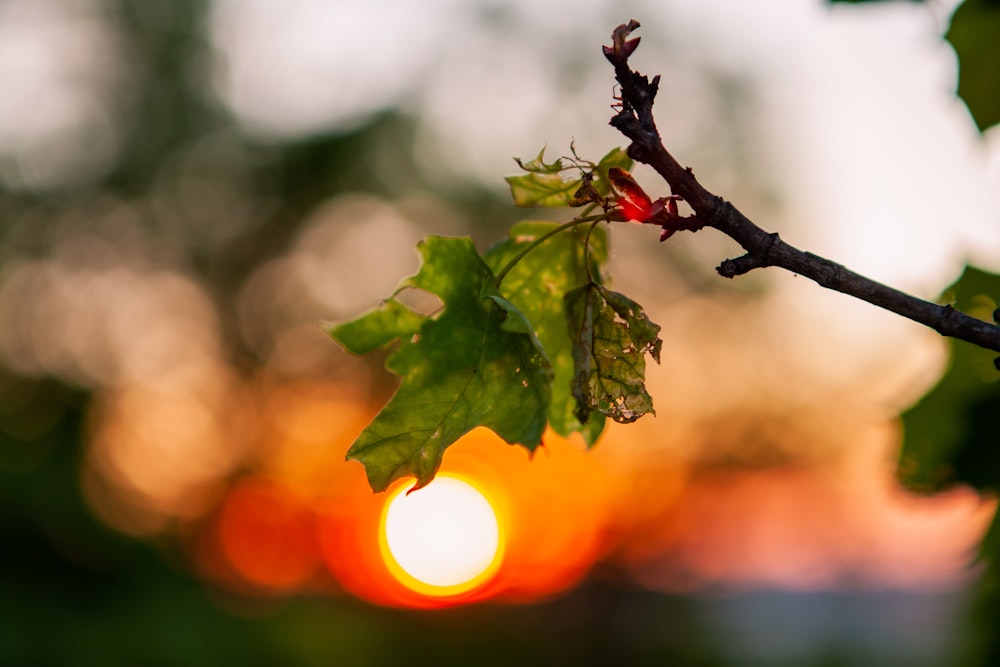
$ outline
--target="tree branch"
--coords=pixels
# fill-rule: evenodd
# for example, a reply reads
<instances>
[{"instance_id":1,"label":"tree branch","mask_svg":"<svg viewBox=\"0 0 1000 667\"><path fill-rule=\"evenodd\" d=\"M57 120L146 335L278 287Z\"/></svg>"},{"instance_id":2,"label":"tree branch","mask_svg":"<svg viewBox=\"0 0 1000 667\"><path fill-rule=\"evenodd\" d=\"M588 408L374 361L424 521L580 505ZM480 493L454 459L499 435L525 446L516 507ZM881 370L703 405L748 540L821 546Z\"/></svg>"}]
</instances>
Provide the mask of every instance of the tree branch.
<instances>
[{"instance_id":1,"label":"tree branch","mask_svg":"<svg viewBox=\"0 0 1000 667\"><path fill-rule=\"evenodd\" d=\"M631 141L627 153L634 159L649 165L661 175L674 193L681 196L693 209L698 224L687 228L713 227L738 242L747 254L723 261L716 270L724 277L732 278L758 268L773 266L780 267L813 280L821 286L847 294L925 325L946 336L964 340L984 348L1000 352L1000 327L958 311L949 305L941 305L923 300L867 278L825 258L800 250L786 243L775 233L769 233L757 226L730 203L708 191L695 178L691 169L682 167L663 145L652 115L653 102L658 91L659 77L649 78L629 68L628 58L638 45L640 38L627 38L640 25L636 20L616 27L612 34L612 46L604 46L604 54L614 68L616 78L621 88L621 108L610 123Z\"/></svg>"}]
</instances>

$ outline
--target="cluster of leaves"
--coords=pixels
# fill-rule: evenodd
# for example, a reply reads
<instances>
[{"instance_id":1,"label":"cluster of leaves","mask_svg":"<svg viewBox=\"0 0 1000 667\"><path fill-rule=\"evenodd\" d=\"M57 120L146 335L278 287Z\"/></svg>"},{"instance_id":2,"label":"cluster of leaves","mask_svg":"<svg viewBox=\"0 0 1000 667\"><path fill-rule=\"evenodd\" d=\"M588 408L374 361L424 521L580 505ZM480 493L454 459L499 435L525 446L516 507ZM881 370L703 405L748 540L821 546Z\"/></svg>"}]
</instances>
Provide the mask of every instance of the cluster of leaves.
<instances>
[{"instance_id":1,"label":"cluster of leaves","mask_svg":"<svg viewBox=\"0 0 1000 667\"><path fill-rule=\"evenodd\" d=\"M1000 88L997 84L1000 79L1000 47L997 38L1000 33L1000 0L965 0L954 13L946 37L955 50L960 63L958 89L958 95L964 100L980 131L1000 122Z\"/></svg>"},{"instance_id":2,"label":"cluster of leaves","mask_svg":"<svg viewBox=\"0 0 1000 667\"><path fill-rule=\"evenodd\" d=\"M910 490L920 493L936 493L960 484L970 486L979 492L997 497L1000 492L1000 439L997 434L997 419L1000 414L1000 375L994 367L995 352L961 341L950 339L951 363L947 371L935 387L902 416L904 434L898 469L899 480ZM1000 645L996 640L996 617L1000 610L1000 511L997 511L980 545L980 556L985 565L979 585L974 615L983 635L977 644L968 647L970 664L997 664L1000 659ZM1000 276L968 266L962 276L945 293L941 299L963 311L985 319L996 319L1000 312L992 295L1000 294Z\"/></svg>"},{"instance_id":3,"label":"cluster of leaves","mask_svg":"<svg viewBox=\"0 0 1000 667\"><path fill-rule=\"evenodd\" d=\"M904 441L898 468L900 480L911 490L922 493L936 493L958 484L966 484L980 492L1000 494L1000 439L997 435L997 418L1000 413L1000 376L994 366L995 352L960 341L951 340L951 366L935 387L903 415ZM996 317L998 305L990 295L1000 294L1000 276L968 266L962 276L943 294L943 299L963 311L987 320Z\"/></svg>"},{"instance_id":4,"label":"cluster of leaves","mask_svg":"<svg viewBox=\"0 0 1000 667\"><path fill-rule=\"evenodd\" d=\"M980 491L1000 492L1000 452L997 448L996 418L1000 413L1000 376L992 364L996 353L961 341L953 341L950 368L936 386L916 405L903 415L905 442L899 466L900 478L912 490L920 492L938 492L957 482L965 483ZM1000 277L969 266L958 281L945 292L944 299L958 309L985 319L991 318L997 305L988 294L1000 294Z\"/></svg>"},{"instance_id":5,"label":"cluster of leaves","mask_svg":"<svg viewBox=\"0 0 1000 667\"><path fill-rule=\"evenodd\" d=\"M607 418L628 423L654 410L644 385L646 353L659 362L659 329L636 302L605 287L601 270L608 257L607 235L599 223L613 219L617 199L610 184L609 170L630 168L631 161L622 149L612 150L596 164L573 156L546 163L543 150L534 160L517 162L525 173L507 178L516 205L546 207L588 206L581 215L565 224L530 220L514 225L508 238L480 255L470 239L430 236L417 245L423 261L419 273L403 281L394 295L356 320L328 327L329 334L347 350L359 355L390 345L398 345L385 364L402 379L396 394L350 447L348 458L362 462L373 490L382 491L398 478L416 476L418 488L432 481L446 448L467 432L479 426L487 426L507 442L536 450L547 426L564 437L579 432L588 446L597 442ZM439 297L443 308L431 315L419 314L396 299L403 289L422 289Z\"/></svg>"}]
</instances>

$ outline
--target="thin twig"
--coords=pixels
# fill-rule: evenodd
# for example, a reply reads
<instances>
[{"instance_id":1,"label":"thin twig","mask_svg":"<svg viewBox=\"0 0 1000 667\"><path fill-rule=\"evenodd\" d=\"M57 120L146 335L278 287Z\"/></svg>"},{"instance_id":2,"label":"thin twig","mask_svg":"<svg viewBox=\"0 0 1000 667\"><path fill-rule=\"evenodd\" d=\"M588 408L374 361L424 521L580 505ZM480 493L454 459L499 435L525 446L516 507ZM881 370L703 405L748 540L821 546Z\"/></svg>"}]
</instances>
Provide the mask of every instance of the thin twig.
<instances>
[{"instance_id":1,"label":"thin twig","mask_svg":"<svg viewBox=\"0 0 1000 667\"><path fill-rule=\"evenodd\" d=\"M649 78L629 68L628 58L638 45L638 38L627 38L640 24L633 20L616 28L612 34L612 46L604 46L604 54L613 66L621 91L621 109L611 120L611 124L631 141L627 153L634 159L649 165L661 175L674 193L681 196L692 208L701 226L715 228L738 242L747 253L743 256L723 261L717 269L720 275L729 278L744 274L754 269L772 266L780 267L813 280L822 286L847 294L925 325L944 335L966 341L990 350L1000 351L1000 326L965 314L948 305L939 305L913 296L867 278L825 258L798 249L781 240L776 233L768 233L746 217L732 204L704 188L694 176L691 169L682 167L664 146L654 121L652 111L654 99L658 91L659 77Z\"/></svg>"},{"instance_id":2,"label":"thin twig","mask_svg":"<svg viewBox=\"0 0 1000 667\"><path fill-rule=\"evenodd\" d=\"M551 237L561 232L576 226L587 223L596 223L609 218L605 212L601 214L589 216L582 216L569 221L557 227L552 229L534 240L506 264L496 275L496 284L499 286L510 271L516 264L539 245ZM589 243L590 230L586 234Z\"/></svg>"}]
</instances>

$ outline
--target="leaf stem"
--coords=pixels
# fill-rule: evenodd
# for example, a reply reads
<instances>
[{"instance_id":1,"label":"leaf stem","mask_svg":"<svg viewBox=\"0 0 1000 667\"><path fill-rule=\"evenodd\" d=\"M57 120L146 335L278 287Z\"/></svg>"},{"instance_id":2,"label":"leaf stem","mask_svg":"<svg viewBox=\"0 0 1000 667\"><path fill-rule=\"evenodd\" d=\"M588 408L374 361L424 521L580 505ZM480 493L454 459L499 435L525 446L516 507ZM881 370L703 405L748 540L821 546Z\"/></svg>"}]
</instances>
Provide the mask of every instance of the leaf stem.
<instances>
[{"instance_id":1,"label":"leaf stem","mask_svg":"<svg viewBox=\"0 0 1000 667\"><path fill-rule=\"evenodd\" d=\"M593 222L588 229L585 237L584 246L584 264L589 284L597 284L595 280L591 269L590 246L590 241L593 230L600 221L599 219Z\"/></svg>"},{"instance_id":2,"label":"leaf stem","mask_svg":"<svg viewBox=\"0 0 1000 667\"><path fill-rule=\"evenodd\" d=\"M496 276L496 283L498 287L512 268L522 259L544 241L563 231L579 225L592 222L596 224L597 222L607 219L607 213L602 213L598 215L586 216L573 219L546 233L536 239L507 263Z\"/></svg>"}]
</instances>

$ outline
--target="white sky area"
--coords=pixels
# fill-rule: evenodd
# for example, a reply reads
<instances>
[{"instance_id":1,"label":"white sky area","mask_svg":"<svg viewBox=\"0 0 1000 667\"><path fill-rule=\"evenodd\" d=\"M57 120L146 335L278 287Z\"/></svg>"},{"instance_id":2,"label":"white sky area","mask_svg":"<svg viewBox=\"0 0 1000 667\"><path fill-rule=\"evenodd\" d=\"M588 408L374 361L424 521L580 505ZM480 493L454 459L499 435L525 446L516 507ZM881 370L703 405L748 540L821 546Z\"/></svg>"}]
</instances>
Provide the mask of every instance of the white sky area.
<instances>
[{"instance_id":1,"label":"white sky area","mask_svg":"<svg viewBox=\"0 0 1000 667\"><path fill-rule=\"evenodd\" d=\"M476 180L502 190L502 177L513 170L512 156L532 156L542 144L559 155L573 138L582 155L596 157L625 140L607 124L613 78L599 50L614 25L634 16L642 21L642 43L633 63L647 74L664 74L656 116L669 149L712 190L730 199L759 224L797 246L834 259L862 273L930 298L955 278L967 257L985 268L1000 269L1000 131L980 138L963 104L955 98L956 58L942 38L953 3L948 1L832 7L819 0L704 0L700 2L637 0L622 8L612 2L411 0L215 0L207 27L216 53L210 91L250 133L274 141L354 128L374 111L399 106L419 117L418 160L434 178ZM99 175L115 154L113 81L125 79L112 63L124 56L95 0L9 0L0 11L0 181L43 188ZM803 311L837 308L851 337L867 335L859 320L887 321L868 306L829 295L802 280L778 287L811 295ZM713 263L740 250L710 232L677 240L683 249L707 242ZM748 123L741 131L752 139L739 163L726 150L726 118ZM741 192L740 178L774 188L778 204L761 209ZM743 97L721 98L705 84L706 73L743 83L750 92ZM656 191L664 187L642 166L636 176Z\"/></svg>"},{"instance_id":2,"label":"white sky area","mask_svg":"<svg viewBox=\"0 0 1000 667\"><path fill-rule=\"evenodd\" d=\"M115 157L117 140L111 115L112 83L116 73L114 35L95 12L93 2L86 0L13 0L0 3L0 181L45 188L54 185L87 183L102 175Z\"/></svg>"},{"instance_id":3,"label":"white sky area","mask_svg":"<svg viewBox=\"0 0 1000 667\"><path fill-rule=\"evenodd\" d=\"M872 276L931 297L954 276L967 255L984 266L1000 269L1000 169L987 170L988 153L962 104L955 97L955 55L942 38L950 11L948 3L890 3L866 7L834 7L797 0L672 2L634 2L622 11L609 2L544 2L473 3L444 0L415 4L402 0L365 2L218 0L212 27L223 58L216 81L218 93L247 127L265 136L285 137L350 126L373 110L401 104L422 115L420 154L428 169L499 184L511 167L511 155L531 155L545 143L559 153L573 137L584 152L596 156L624 140L606 125L612 78L597 48L614 24L634 15L642 20L643 44L633 61L646 72L665 74L658 109L661 127L683 135L667 145L684 161L683 148L709 129L697 126L702 104L692 79L704 68L753 81L759 133L770 154L755 166L780 185L786 219L760 223ZM581 75L566 74L574 63Z\"/></svg>"}]
</instances>

